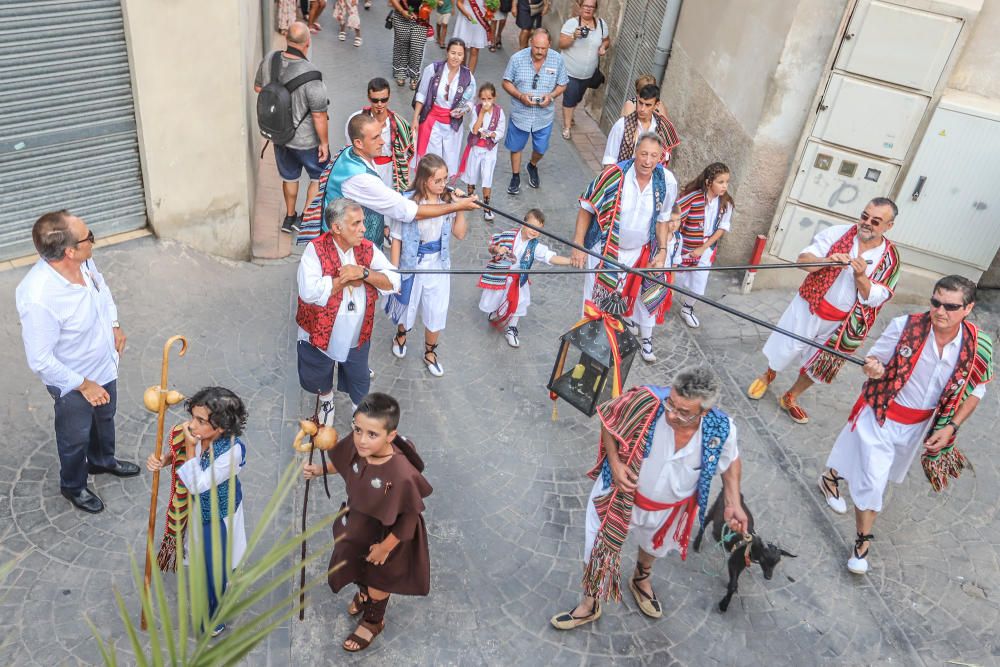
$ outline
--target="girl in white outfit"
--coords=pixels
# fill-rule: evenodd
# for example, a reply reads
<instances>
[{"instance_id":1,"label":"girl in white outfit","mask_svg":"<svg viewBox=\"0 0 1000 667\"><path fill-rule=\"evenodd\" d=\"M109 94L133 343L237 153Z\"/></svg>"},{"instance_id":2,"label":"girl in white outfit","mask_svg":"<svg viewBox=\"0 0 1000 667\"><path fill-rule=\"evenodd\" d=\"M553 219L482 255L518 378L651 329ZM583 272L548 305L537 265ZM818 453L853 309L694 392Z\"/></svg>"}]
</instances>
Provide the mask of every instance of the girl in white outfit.
<instances>
[{"instance_id":1,"label":"girl in white outfit","mask_svg":"<svg viewBox=\"0 0 1000 667\"><path fill-rule=\"evenodd\" d=\"M482 186L483 200L486 204L490 203L493 179L497 158L497 151L506 129L506 116L502 108L495 104L496 98L496 90L493 84L486 82L479 88L479 101L474 110L474 116L459 170L459 176L467 185L468 195L474 195L477 185ZM491 221L495 218L494 213L488 209L484 209L484 220Z\"/></svg>"},{"instance_id":2,"label":"girl in white outfit","mask_svg":"<svg viewBox=\"0 0 1000 667\"><path fill-rule=\"evenodd\" d=\"M415 98L413 121L411 127L415 149L414 160L418 162L427 154L434 154L443 158L452 177L458 173L464 135L463 118L471 109L476 92L476 81L470 70L462 64L466 51L464 41L452 38L448 43L446 60L433 63L424 68Z\"/></svg>"}]
</instances>

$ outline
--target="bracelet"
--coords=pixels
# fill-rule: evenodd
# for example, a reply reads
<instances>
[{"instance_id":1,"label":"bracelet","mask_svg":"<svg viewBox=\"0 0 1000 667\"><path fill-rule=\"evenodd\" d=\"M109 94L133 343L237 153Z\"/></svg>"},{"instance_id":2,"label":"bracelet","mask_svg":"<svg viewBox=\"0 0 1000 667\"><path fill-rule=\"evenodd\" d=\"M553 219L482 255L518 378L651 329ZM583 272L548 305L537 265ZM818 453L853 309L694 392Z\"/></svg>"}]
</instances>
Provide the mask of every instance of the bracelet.
<instances>
[{"instance_id":1,"label":"bracelet","mask_svg":"<svg viewBox=\"0 0 1000 667\"><path fill-rule=\"evenodd\" d=\"M953 428L954 430L953 435L957 435L958 432L960 427L960 424L953 421L949 422L949 423Z\"/></svg>"}]
</instances>

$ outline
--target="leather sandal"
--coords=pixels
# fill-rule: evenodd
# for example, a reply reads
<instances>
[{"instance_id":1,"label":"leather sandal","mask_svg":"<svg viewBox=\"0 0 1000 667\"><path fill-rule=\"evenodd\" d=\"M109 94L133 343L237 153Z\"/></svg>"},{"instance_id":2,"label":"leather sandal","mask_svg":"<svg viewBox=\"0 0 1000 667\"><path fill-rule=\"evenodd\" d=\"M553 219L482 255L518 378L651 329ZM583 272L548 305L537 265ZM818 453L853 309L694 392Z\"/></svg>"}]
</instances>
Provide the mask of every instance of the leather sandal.
<instances>
[{"instance_id":1,"label":"leather sandal","mask_svg":"<svg viewBox=\"0 0 1000 667\"><path fill-rule=\"evenodd\" d=\"M805 424L809 422L809 417L807 412L797 403L796 399L791 396L789 391L779 398L779 404L782 409L786 411L794 422L798 424Z\"/></svg>"},{"instance_id":2,"label":"leather sandal","mask_svg":"<svg viewBox=\"0 0 1000 667\"><path fill-rule=\"evenodd\" d=\"M363 611L363 607L367 599L367 598L362 595L361 591L358 591L351 600L347 610L350 616L355 616Z\"/></svg>"},{"instance_id":3,"label":"leather sandal","mask_svg":"<svg viewBox=\"0 0 1000 667\"><path fill-rule=\"evenodd\" d=\"M602 613L602 609L599 602L595 600L591 609L591 613L582 617L573 616L572 610L555 616L550 620L551 624L557 629L562 630L571 630L599 619Z\"/></svg>"},{"instance_id":4,"label":"leather sandal","mask_svg":"<svg viewBox=\"0 0 1000 667\"><path fill-rule=\"evenodd\" d=\"M406 343L407 335L407 331L399 331L398 329L396 334L393 338L392 352L394 356L401 359L405 357L407 350Z\"/></svg>"},{"instance_id":5,"label":"leather sandal","mask_svg":"<svg viewBox=\"0 0 1000 667\"><path fill-rule=\"evenodd\" d=\"M359 636L356 631L351 633L344 641L342 647L349 652L359 652L367 649L378 635L384 630L385 624L384 620L377 623L372 623L362 620L359 624L358 628L365 627L372 635L370 639L366 639ZM357 648L348 648L347 642L353 642L357 644Z\"/></svg>"},{"instance_id":6,"label":"leather sandal","mask_svg":"<svg viewBox=\"0 0 1000 667\"><path fill-rule=\"evenodd\" d=\"M651 618L661 618L663 613L661 605L654 592L651 596L637 586L638 582L644 581L650 577L652 568L643 566L637 563L635 568L638 575L630 579L629 583L629 587L641 612L645 615Z\"/></svg>"}]
</instances>

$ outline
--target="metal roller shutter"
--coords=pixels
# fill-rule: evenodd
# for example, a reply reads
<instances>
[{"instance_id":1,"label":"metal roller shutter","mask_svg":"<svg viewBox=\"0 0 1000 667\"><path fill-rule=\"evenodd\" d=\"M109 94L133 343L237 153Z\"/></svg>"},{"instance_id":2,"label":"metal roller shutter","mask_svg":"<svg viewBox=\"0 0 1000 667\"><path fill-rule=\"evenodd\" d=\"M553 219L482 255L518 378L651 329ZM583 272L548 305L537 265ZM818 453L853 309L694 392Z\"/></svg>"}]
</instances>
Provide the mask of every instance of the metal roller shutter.
<instances>
[{"instance_id":1,"label":"metal roller shutter","mask_svg":"<svg viewBox=\"0 0 1000 667\"><path fill-rule=\"evenodd\" d=\"M656 45L667 6L667 0L627 0L620 29L617 38L613 44L615 55L607 82L607 92L600 125L605 132L610 131L612 125L618 120L621 107L625 100L634 95L634 81L641 74L646 73L653 74L653 63Z\"/></svg>"},{"instance_id":2,"label":"metal roller shutter","mask_svg":"<svg viewBox=\"0 0 1000 667\"><path fill-rule=\"evenodd\" d=\"M45 211L67 208L86 220L96 235L103 236L146 226L145 200L140 167L130 74L120 0L5 0L0 3L0 211L0 259L33 253L30 232L33 222Z\"/></svg>"}]
</instances>

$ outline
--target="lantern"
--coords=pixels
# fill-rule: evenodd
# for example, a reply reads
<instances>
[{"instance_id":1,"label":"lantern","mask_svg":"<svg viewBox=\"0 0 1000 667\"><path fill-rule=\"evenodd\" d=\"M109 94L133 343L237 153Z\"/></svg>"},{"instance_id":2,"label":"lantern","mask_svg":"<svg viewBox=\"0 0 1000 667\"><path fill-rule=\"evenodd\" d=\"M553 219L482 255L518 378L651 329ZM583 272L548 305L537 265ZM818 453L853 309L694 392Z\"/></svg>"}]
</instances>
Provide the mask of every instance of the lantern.
<instances>
[{"instance_id":1,"label":"lantern","mask_svg":"<svg viewBox=\"0 0 1000 667\"><path fill-rule=\"evenodd\" d=\"M561 398L588 416L593 416L599 403L613 397L614 373L616 357L612 339L617 348L619 385L623 387L635 355L639 348L636 338L622 325L620 319L603 313L601 318L588 319L561 336L560 349L547 387L552 398ZM574 363L572 359L579 351L579 359Z\"/></svg>"}]
</instances>

